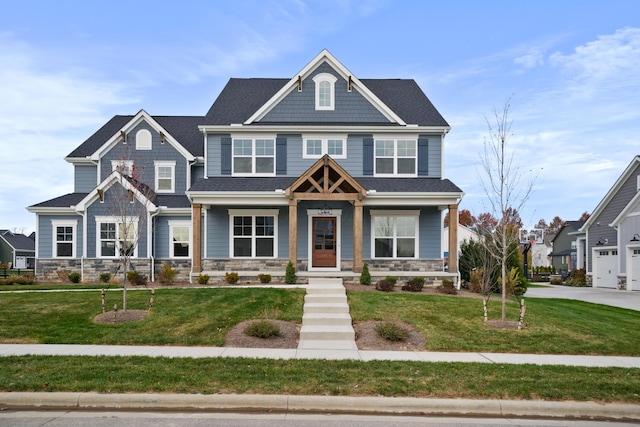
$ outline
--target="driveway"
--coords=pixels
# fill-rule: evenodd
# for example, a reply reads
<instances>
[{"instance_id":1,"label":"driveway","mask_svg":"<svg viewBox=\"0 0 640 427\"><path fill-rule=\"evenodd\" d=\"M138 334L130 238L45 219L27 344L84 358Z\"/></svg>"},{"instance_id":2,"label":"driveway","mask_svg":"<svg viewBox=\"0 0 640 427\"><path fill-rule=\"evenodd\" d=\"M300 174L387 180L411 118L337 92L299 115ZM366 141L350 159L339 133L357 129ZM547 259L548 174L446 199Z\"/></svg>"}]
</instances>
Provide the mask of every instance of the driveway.
<instances>
[{"instance_id":1,"label":"driveway","mask_svg":"<svg viewBox=\"0 0 640 427\"><path fill-rule=\"evenodd\" d=\"M557 298L578 300L598 304L608 305L623 308L640 311L640 291L624 291L613 289L582 287L574 287L549 285L549 287L541 288L529 288L524 297L545 298Z\"/></svg>"}]
</instances>

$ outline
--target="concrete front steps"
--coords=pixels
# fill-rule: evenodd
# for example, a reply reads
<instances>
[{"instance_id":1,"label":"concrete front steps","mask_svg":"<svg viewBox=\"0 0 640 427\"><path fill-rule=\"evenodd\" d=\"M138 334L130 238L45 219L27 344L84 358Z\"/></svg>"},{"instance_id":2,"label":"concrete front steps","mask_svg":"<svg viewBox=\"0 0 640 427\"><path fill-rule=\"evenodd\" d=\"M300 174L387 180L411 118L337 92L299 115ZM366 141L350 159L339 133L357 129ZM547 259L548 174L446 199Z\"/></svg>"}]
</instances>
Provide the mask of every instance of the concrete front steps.
<instances>
[{"instance_id":1,"label":"concrete front steps","mask_svg":"<svg viewBox=\"0 0 640 427\"><path fill-rule=\"evenodd\" d=\"M353 328L346 295L346 291L342 283L342 279L330 279L310 278L305 297L302 324L298 349L333 350L358 350L355 341L355 332Z\"/></svg>"}]
</instances>

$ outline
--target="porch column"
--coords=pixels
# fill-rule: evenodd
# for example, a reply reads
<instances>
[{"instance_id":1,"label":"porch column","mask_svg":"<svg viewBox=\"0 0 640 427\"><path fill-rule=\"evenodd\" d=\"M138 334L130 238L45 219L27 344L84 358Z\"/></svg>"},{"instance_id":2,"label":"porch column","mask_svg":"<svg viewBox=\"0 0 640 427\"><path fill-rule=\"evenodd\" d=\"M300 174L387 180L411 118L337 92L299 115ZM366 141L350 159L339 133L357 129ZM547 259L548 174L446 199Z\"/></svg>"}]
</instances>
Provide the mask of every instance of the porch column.
<instances>
[{"instance_id":1,"label":"porch column","mask_svg":"<svg viewBox=\"0 0 640 427\"><path fill-rule=\"evenodd\" d=\"M454 273L458 273L458 243L457 245L458 237L458 205L448 205L449 213L449 258L448 271Z\"/></svg>"},{"instance_id":2,"label":"porch column","mask_svg":"<svg viewBox=\"0 0 640 427\"><path fill-rule=\"evenodd\" d=\"M353 272L361 272L363 264L363 202L360 200L354 200L353 225L353 236L354 240L353 257Z\"/></svg>"},{"instance_id":3,"label":"porch column","mask_svg":"<svg viewBox=\"0 0 640 427\"><path fill-rule=\"evenodd\" d=\"M297 243L298 239L297 232L297 200L291 198L289 201L289 260L293 265L297 271Z\"/></svg>"},{"instance_id":4,"label":"porch column","mask_svg":"<svg viewBox=\"0 0 640 427\"><path fill-rule=\"evenodd\" d=\"M201 247L202 243L201 234L202 230L201 225L202 204L192 204L192 233L193 249L192 268L192 272L196 273L200 273L202 269L201 265L202 261Z\"/></svg>"}]
</instances>

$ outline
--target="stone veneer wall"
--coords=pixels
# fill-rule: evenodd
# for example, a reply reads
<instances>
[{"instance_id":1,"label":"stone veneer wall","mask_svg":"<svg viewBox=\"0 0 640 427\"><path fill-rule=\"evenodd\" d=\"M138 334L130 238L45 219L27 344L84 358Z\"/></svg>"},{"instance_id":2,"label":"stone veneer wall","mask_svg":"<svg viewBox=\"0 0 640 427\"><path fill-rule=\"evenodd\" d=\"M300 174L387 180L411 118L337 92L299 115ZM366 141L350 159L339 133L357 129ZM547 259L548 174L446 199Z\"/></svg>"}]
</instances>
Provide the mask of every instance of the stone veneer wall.
<instances>
[{"instance_id":1,"label":"stone veneer wall","mask_svg":"<svg viewBox=\"0 0 640 427\"><path fill-rule=\"evenodd\" d=\"M76 272L81 273L83 282L99 282L99 276L103 273L110 273L112 277L122 273L119 270L120 265L118 259L62 259L37 259L36 263L35 276L38 281L53 282L57 281L66 282L68 274L72 272ZM134 270L150 278L150 259L131 259L131 266L130 270Z\"/></svg>"},{"instance_id":2,"label":"stone veneer wall","mask_svg":"<svg viewBox=\"0 0 640 427\"><path fill-rule=\"evenodd\" d=\"M617 276L617 289L620 290L627 290L627 280L626 276Z\"/></svg>"}]
</instances>

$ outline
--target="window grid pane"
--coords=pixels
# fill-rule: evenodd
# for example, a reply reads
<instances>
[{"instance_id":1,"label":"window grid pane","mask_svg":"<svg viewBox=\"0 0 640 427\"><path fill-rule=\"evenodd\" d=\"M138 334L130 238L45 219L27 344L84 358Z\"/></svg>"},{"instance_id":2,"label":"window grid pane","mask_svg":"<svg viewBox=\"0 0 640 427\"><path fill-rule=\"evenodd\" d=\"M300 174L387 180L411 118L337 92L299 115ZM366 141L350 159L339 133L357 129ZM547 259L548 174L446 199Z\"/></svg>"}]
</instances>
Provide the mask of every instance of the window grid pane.
<instances>
[{"instance_id":1,"label":"window grid pane","mask_svg":"<svg viewBox=\"0 0 640 427\"><path fill-rule=\"evenodd\" d=\"M309 139L311 140L307 140L307 154L310 155L322 155L322 140L316 139Z\"/></svg>"},{"instance_id":2,"label":"window grid pane","mask_svg":"<svg viewBox=\"0 0 640 427\"><path fill-rule=\"evenodd\" d=\"M331 139L329 140L328 141L328 148L327 150L329 155L339 156L343 154L343 140L337 139Z\"/></svg>"}]
</instances>

